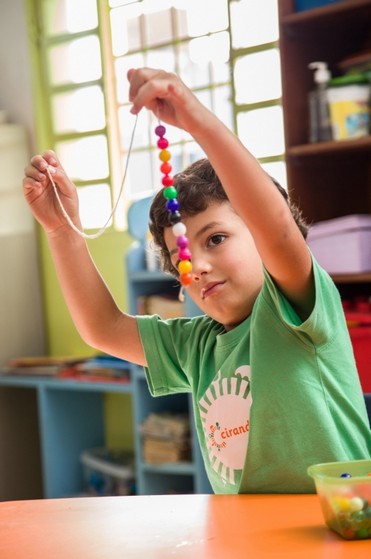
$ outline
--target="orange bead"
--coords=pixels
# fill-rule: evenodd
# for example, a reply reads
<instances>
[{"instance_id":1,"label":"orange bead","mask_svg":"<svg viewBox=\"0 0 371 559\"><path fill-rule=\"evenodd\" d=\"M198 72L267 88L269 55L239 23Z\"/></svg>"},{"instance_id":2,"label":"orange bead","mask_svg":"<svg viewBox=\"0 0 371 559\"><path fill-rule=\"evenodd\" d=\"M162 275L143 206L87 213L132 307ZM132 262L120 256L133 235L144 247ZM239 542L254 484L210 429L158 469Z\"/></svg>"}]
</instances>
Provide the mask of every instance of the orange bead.
<instances>
[{"instance_id":1,"label":"orange bead","mask_svg":"<svg viewBox=\"0 0 371 559\"><path fill-rule=\"evenodd\" d=\"M181 275L184 274L189 274L192 270L192 263L188 260L181 260L178 265L178 270Z\"/></svg>"},{"instance_id":2,"label":"orange bead","mask_svg":"<svg viewBox=\"0 0 371 559\"><path fill-rule=\"evenodd\" d=\"M159 159L164 162L166 162L170 160L171 159L171 155L169 151L165 149L164 149L160 151L159 155Z\"/></svg>"},{"instance_id":3,"label":"orange bead","mask_svg":"<svg viewBox=\"0 0 371 559\"><path fill-rule=\"evenodd\" d=\"M192 274L188 273L186 274L181 274L179 278L180 283L184 286L187 286L191 284L192 280Z\"/></svg>"}]
</instances>

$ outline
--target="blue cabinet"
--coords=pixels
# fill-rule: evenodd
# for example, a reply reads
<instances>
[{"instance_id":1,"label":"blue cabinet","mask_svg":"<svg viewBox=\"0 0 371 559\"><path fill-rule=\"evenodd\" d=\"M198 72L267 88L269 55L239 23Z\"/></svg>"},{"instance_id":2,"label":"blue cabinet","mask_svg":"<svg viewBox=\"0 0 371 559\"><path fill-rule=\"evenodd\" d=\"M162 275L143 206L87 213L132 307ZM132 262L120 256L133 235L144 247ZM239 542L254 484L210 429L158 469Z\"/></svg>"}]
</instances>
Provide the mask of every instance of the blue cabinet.
<instances>
[{"instance_id":1,"label":"blue cabinet","mask_svg":"<svg viewBox=\"0 0 371 559\"><path fill-rule=\"evenodd\" d=\"M104 395L111 392L132 394L132 383L119 384L95 382L91 383L50 378L9 375L0 376L0 396L11 402L11 409L1 415L0 440L6 438L11 441L17 456L12 456L12 449L6 448L1 452L8 452L9 459L3 460L0 466L0 500L32 498L42 497L55 498L80 495L84 489L82 468L80 458L81 452L89 448L104 446ZM26 449L24 444L31 436L36 442ZM36 477L41 479L42 488L34 487ZM24 409L19 406L23 399ZM24 416L27 408L29 417ZM19 422L17 417L25 419Z\"/></svg>"},{"instance_id":2,"label":"blue cabinet","mask_svg":"<svg viewBox=\"0 0 371 559\"><path fill-rule=\"evenodd\" d=\"M139 494L186 493L211 493L212 491L206 475L194 425L193 418L192 403L190 395L182 394L154 398L150 395L145 377L143 368L135 366L132 371L135 442L137 471L137 486ZM146 236L148 228L148 213L151 199L147 198L134 203L128 213L128 222L129 232L135 240L132 247L125 256L129 310L130 314L137 314L137 302L140 297L154 295L177 295L179 291L179 285L175 278L160 271L147 271L146 266ZM142 440L140 430L141 423L152 413L162 412L189 413L191 428L191 452L192 460L188 462L159 464L149 464L144 461L142 453ZM200 312L186 297L185 312L189 317Z\"/></svg>"}]
</instances>

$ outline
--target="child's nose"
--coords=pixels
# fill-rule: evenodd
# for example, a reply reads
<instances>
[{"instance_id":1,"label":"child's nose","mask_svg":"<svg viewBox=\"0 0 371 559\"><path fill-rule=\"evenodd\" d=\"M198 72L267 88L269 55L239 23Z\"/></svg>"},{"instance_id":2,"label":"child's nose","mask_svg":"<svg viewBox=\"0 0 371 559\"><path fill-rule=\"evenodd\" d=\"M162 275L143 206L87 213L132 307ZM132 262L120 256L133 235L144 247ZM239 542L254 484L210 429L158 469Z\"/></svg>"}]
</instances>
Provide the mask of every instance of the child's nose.
<instances>
[{"instance_id":1,"label":"child's nose","mask_svg":"<svg viewBox=\"0 0 371 559\"><path fill-rule=\"evenodd\" d=\"M211 264L209 260L205 254L196 251L192 251L192 271L193 277L195 281L199 281L203 275L208 274L211 270Z\"/></svg>"}]
</instances>

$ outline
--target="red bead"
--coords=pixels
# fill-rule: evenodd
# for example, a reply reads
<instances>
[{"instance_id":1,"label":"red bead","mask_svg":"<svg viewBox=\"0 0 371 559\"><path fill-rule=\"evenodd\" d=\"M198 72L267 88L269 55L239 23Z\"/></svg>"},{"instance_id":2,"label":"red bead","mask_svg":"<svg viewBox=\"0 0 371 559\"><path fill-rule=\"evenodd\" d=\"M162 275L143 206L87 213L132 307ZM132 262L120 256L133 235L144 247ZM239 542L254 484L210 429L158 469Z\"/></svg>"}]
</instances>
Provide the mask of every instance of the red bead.
<instances>
[{"instance_id":1,"label":"red bead","mask_svg":"<svg viewBox=\"0 0 371 559\"><path fill-rule=\"evenodd\" d=\"M168 162L165 162L161 165L160 169L163 174L170 174L171 170L172 172L172 167Z\"/></svg>"},{"instance_id":2,"label":"red bead","mask_svg":"<svg viewBox=\"0 0 371 559\"><path fill-rule=\"evenodd\" d=\"M165 126L161 125L158 125L155 129L155 134L160 137L164 136L166 132L166 130Z\"/></svg>"},{"instance_id":3,"label":"red bead","mask_svg":"<svg viewBox=\"0 0 371 559\"><path fill-rule=\"evenodd\" d=\"M185 273L187 274L182 274L179 276L179 280L182 285L185 286L189 286L192 281L192 274L190 273Z\"/></svg>"},{"instance_id":4,"label":"red bead","mask_svg":"<svg viewBox=\"0 0 371 559\"><path fill-rule=\"evenodd\" d=\"M172 186L174 184L174 180L173 177L169 176L170 175L165 175L162 179L162 183L164 187Z\"/></svg>"},{"instance_id":5,"label":"red bead","mask_svg":"<svg viewBox=\"0 0 371 559\"><path fill-rule=\"evenodd\" d=\"M167 139L162 137L157 141L157 144L158 148L162 149L166 149L168 147L169 143Z\"/></svg>"}]
</instances>

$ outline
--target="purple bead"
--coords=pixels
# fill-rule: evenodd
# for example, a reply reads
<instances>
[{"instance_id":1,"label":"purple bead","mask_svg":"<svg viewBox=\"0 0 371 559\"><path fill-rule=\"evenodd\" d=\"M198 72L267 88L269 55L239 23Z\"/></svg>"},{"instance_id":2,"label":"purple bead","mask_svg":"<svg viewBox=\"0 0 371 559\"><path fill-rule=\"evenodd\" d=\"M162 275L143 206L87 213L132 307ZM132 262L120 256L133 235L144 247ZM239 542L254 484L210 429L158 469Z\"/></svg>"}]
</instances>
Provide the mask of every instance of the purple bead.
<instances>
[{"instance_id":1,"label":"purple bead","mask_svg":"<svg viewBox=\"0 0 371 559\"><path fill-rule=\"evenodd\" d=\"M174 212L178 210L179 208L179 203L177 199L175 198L173 199L171 199L166 202L166 207L170 212Z\"/></svg>"},{"instance_id":2,"label":"purple bead","mask_svg":"<svg viewBox=\"0 0 371 559\"><path fill-rule=\"evenodd\" d=\"M189 243L189 241L187 237L183 235L181 235L177 237L176 242L178 247L183 248L187 248Z\"/></svg>"},{"instance_id":3,"label":"purple bead","mask_svg":"<svg viewBox=\"0 0 371 559\"><path fill-rule=\"evenodd\" d=\"M164 136L166 132L166 128L162 125L158 125L155 129L155 134L160 137L162 137Z\"/></svg>"}]
</instances>

